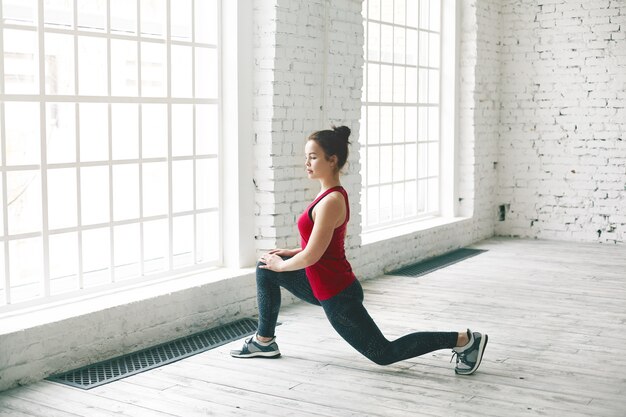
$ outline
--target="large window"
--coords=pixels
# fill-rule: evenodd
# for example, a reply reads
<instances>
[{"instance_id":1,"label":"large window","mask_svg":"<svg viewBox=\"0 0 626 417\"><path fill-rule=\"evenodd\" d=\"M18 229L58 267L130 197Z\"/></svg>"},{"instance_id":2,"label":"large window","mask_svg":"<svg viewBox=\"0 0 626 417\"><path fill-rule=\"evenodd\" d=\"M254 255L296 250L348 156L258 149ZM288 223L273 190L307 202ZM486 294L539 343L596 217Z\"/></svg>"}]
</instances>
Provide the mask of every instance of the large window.
<instances>
[{"instance_id":1,"label":"large window","mask_svg":"<svg viewBox=\"0 0 626 417\"><path fill-rule=\"evenodd\" d=\"M364 232L370 230L440 214L440 154L441 150L440 129L441 110L440 101L441 59L441 17L440 0L366 0L363 5L365 40L365 55L363 101L361 125L361 159L363 183L362 198Z\"/></svg>"},{"instance_id":2,"label":"large window","mask_svg":"<svg viewBox=\"0 0 626 417\"><path fill-rule=\"evenodd\" d=\"M0 0L0 152L2 176L0 184L0 305L22 305L84 290L97 289L219 264L221 257L219 167L219 105L218 0Z\"/></svg>"}]
</instances>

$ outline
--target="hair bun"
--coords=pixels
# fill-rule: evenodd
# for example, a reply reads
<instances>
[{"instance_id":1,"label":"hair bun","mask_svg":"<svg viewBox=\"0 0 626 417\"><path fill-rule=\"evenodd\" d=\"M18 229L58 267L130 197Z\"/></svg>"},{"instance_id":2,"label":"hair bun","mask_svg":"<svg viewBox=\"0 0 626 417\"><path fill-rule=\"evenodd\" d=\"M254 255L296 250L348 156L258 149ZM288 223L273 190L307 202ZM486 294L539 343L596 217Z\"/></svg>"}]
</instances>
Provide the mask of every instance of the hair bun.
<instances>
[{"instance_id":1,"label":"hair bun","mask_svg":"<svg viewBox=\"0 0 626 417\"><path fill-rule=\"evenodd\" d=\"M338 127L332 126L333 131L334 131L339 138L343 140L347 143L351 143L349 141L349 137L351 133L351 130L346 126L340 126Z\"/></svg>"}]
</instances>

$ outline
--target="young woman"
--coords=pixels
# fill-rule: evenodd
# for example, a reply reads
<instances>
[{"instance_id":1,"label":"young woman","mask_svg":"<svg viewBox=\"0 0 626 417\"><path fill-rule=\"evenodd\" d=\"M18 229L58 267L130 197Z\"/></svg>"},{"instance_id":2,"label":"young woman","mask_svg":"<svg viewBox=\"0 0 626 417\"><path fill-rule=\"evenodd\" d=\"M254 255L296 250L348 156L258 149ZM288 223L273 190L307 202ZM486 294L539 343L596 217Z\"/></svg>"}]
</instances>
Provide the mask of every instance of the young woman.
<instances>
[{"instance_id":1,"label":"young woman","mask_svg":"<svg viewBox=\"0 0 626 417\"><path fill-rule=\"evenodd\" d=\"M330 323L342 338L363 355L377 364L386 365L444 348L452 348L456 359L455 373L466 375L473 374L480 365L488 337L478 332L419 332L406 335L394 341L386 339L363 306L363 291L345 256L344 243L350 213L347 193L340 183L339 174L347 159L350 129L344 126L331 129L312 133L305 144L306 168L308 177L320 181L321 190L317 197L300 216L297 223L301 238L301 249L276 249L262 255L257 266L256 274L259 315L257 334L246 340L241 350L231 350L232 357L243 358L261 357L274 358L281 355L274 334L281 301L280 287L284 287L302 300L322 307Z\"/></svg>"}]
</instances>

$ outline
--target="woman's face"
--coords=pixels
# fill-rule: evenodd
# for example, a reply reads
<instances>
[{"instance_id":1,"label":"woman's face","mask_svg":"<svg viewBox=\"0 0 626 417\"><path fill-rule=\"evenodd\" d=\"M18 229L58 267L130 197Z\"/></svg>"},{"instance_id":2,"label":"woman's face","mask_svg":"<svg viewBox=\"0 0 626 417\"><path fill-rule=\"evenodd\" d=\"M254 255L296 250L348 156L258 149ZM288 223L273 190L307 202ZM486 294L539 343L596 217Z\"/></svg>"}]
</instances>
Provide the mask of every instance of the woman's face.
<instances>
[{"instance_id":1,"label":"woman's face","mask_svg":"<svg viewBox=\"0 0 626 417\"><path fill-rule=\"evenodd\" d=\"M335 174L336 161L337 157L333 155L331 158L327 159L323 150L315 140L308 140L305 146L305 156L306 160L305 164L307 173L310 179L317 179L331 177Z\"/></svg>"}]
</instances>

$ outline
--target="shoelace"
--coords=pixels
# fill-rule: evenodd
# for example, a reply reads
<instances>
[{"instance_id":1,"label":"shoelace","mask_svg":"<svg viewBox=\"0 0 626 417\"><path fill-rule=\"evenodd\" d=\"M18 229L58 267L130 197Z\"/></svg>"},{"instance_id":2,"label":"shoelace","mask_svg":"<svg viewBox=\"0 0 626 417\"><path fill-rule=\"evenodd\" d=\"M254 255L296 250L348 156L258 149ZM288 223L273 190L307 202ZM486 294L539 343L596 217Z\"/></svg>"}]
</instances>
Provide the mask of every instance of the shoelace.
<instances>
[{"instance_id":1,"label":"shoelace","mask_svg":"<svg viewBox=\"0 0 626 417\"><path fill-rule=\"evenodd\" d=\"M467 353L463 352L460 353L453 350L453 353L451 358L450 361L451 364L452 360L456 358L456 362L457 364L460 362L464 362L464 358L466 354Z\"/></svg>"}]
</instances>

